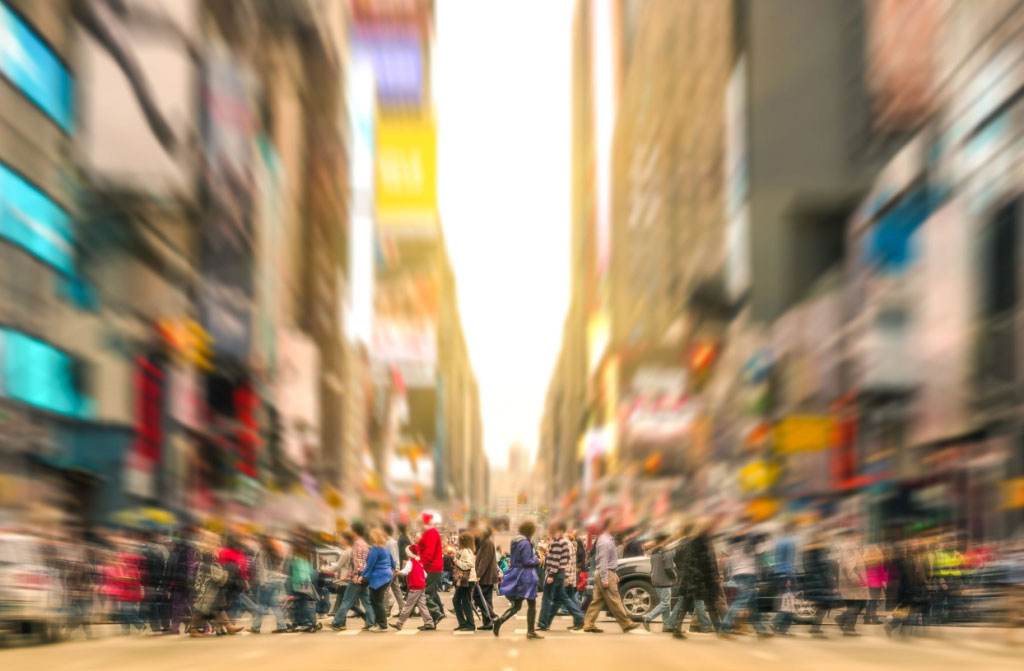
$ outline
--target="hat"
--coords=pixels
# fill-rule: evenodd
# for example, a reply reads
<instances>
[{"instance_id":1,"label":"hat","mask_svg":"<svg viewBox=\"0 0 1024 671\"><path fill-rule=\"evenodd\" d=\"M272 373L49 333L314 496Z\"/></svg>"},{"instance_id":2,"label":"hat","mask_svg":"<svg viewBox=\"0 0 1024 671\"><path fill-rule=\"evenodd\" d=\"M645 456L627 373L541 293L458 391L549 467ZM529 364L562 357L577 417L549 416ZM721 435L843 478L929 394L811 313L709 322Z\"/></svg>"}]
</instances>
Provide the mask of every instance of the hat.
<instances>
[{"instance_id":1,"label":"hat","mask_svg":"<svg viewBox=\"0 0 1024 671\"><path fill-rule=\"evenodd\" d=\"M428 525L430 524L433 518L433 514L427 512L423 512L421 517L423 524Z\"/></svg>"},{"instance_id":2,"label":"hat","mask_svg":"<svg viewBox=\"0 0 1024 671\"><path fill-rule=\"evenodd\" d=\"M418 557L420 554L420 550L418 544L412 544L407 547L407 553L414 555Z\"/></svg>"}]
</instances>

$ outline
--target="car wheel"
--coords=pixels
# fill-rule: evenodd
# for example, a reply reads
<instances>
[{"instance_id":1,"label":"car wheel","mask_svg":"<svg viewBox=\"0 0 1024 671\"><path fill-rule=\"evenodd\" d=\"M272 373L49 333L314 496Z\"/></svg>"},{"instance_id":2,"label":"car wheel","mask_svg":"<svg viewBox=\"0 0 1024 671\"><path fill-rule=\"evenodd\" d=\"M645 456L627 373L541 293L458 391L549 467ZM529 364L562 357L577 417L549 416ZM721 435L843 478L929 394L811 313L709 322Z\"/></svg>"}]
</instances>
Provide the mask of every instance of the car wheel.
<instances>
[{"instance_id":1,"label":"car wheel","mask_svg":"<svg viewBox=\"0 0 1024 671\"><path fill-rule=\"evenodd\" d=\"M631 581L621 586L619 590L621 599L627 614L633 619L638 619L647 614L654 606L657 600L656 594L651 586L643 581Z\"/></svg>"}]
</instances>

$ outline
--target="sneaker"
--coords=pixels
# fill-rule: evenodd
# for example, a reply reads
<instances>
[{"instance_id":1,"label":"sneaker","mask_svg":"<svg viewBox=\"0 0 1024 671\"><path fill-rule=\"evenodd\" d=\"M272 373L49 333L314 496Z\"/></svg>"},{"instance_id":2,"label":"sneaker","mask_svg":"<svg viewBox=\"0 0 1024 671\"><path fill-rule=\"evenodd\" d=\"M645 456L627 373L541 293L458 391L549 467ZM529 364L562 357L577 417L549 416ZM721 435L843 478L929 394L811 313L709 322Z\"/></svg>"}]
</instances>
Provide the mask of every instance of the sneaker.
<instances>
[{"instance_id":1,"label":"sneaker","mask_svg":"<svg viewBox=\"0 0 1024 671\"><path fill-rule=\"evenodd\" d=\"M583 629L583 625L581 624L575 624L569 627L568 626L568 630L573 631L582 631Z\"/></svg>"},{"instance_id":2,"label":"sneaker","mask_svg":"<svg viewBox=\"0 0 1024 671\"><path fill-rule=\"evenodd\" d=\"M328 625L332 630L337 631L344 631L348 628L344 625L336 625L332 623Z\"/></svg>"},{"instance_id":3,"label":"sneaker","mask_svg":"<svg viewBox=\"0 0 1024 671\"><path fill-rule=\"evenodd\" d=\"M676 630L672 632L672 634L674 639L679 639L683 640L687 638L685 634L681 631L680 630Z\"/></svg>"},{"instance_id":4,"label":"sneaker","mask_svg":"<svg viewBox=\"0 0 1024 671\"><path fill-rule=\"evenodd\" d=\"M286 628L278 628L273 630L271 633L274 634L287 633L289 630Z\"/></svg>"},{"instance_id":5,"label":"sneaker","mask_svg":"<svg viewBox=\"0 0 1024 671\"><path fill-rule=\"evenodd\" d=\"M493 626L492 624L486 624L488 625L483 625L477 628L479 630L492 630Z\"/></svg>"},{"instance_id":6,"label":"sneaker","mask_svg":"<svg viewBox=\"0 0 1024 671\"><path fill-rule=\"evenodd\" d=\"M535 632L528 632L526 636L527 639L534 640L542 640L544 637L534 631Z\"/></svg>"},{"instance_id":7,"label":"sneaker","mask_svg":"<svg viewBox=\"0 0 1024 671\"><path fill-rule=\"evenodd\" d=\"M650 632L650 621L646 619L645 619L641 621L641 623L646 632Z\"/></svg>"},{"instance_id":8,"label":"sneaker","mask_svg":"<svg viewBox=\"0 0 1024 671\"><path fill-rule=\"evenodd\" d=\"M639 628L640 628L641 624L635 623L623 629L623 633L628 633Z\"/></svg>"},{"instance_id":9,"label":"sneaker","mask_svg":"<svg viewBox=\"0 0 1024 671\"><path fill-rule=\"evenodd\" d=\"M388 630L387 629L378 625L373 626L366 630L372 633L384 633Z\"/></svg>"},{"instance_id":10,"label":"sneaker","mask_svg":"<svg viewBox=\"0 0 1024 671\"><path fill-rule=\"evenodd\" d=\"M398 631L402 631L402 625L394 622L390 622L392 623L389 623L391 627Z\"/></svg>"},{"instance_id":11,"label":"sneaker","mask_svg":"<svg viewBox=\"0 0 1024 671\"><path fill-rule=\"evenodd\" d=\"M433 625L422 625L418 627L418 630L423 631L433 631L437 628Z\"/></svg>"},{"instance_id":12,"label":"sneaker","mask_svg":"<svg viewBox=\"0 0 1024 671\"><path fill-rule=\"evenodd\" d=\"M582 631L589 633L603 633L603 630L599 628L595 627L590 627L592 628L584 628Z\"/></svg>"}]
</instances>

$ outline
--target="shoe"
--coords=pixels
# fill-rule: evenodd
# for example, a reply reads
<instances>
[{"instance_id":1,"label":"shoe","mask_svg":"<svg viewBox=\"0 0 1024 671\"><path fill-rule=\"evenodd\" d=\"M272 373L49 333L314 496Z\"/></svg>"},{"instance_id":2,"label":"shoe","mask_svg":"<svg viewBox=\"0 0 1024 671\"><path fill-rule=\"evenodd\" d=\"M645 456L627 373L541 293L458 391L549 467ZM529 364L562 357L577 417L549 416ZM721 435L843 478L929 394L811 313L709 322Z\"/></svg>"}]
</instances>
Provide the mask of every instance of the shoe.
<instances>
[{"instance_id":1,"label":"shoe","mask_svg":"<svg viewBox=\"0 0 1024 671\"><path fill-rule=\"evenodd\" d=\"M728 632L718 632L718 638L722 639L723 640L734 640L734 635Z\"/></svg>"},{"instance_id":2,"label":"shoe","mask_svg":"<svg viewBox=\"0 0 1024 671\"><path fill-rule=\"evenodd\" d=\"M623 629L623 633L628 633L641 627L641 625L637 623L635 623Z\"/></svg>"},{"instance_id":3,"label":"shoe","mask_svg":"<svg viewBox=\"0 0 1024 671\"><path fill-rule=\"evenodd\" d=\"M198 638L206 637L207 635L208 634L198 631L194 630L189 632L189 637Z\"/></svg>"},{"instance_id":4,"label":"shoe","mask_svg":"<svg viewBox=\"0 0 1024 671\"><path fill-rule=\"evenodd\" d=\"M230 635L234 635L244 630L246 628L243 626L238 626L228 625L226 628L227 633Z\"/></svg>"},{"instance_id":5,"label":"shoe","mask_svg":"<svg viewBox=\"0 0 1024 671\"><path fill-rule=\"evenodd\" d=\"M492 630L493 626L492 624L486 624L488 625L483 625L477 628L478 630L489 631L487 630Z\"/></svg>"},{"instance_id":6,"label":"shoe","mask_svg":"<svg viewBox=\"0 0 1024 671\"><path fill-rule=\"evenodd\" d=\"M645 619L641 621L641 625L642 625L645 631L650 632L650 621L646 619Z\"/></svg>"},{"instance_id":7,"label":"shoe","mask_svg":"<svg viewBox=\"0 0 1024 671\"><path fill-rule=\"evenodd\" d=\"M361 631L367 631L374 627L376 625L370 625L364 624L364 625L361 629Z\"/></svg>"},{"instance_id":8,"label":"shoe","mask_svg":"<svg viewBox=\"0 0 1024 671\"><path fill-rule=\"evenodd\" d=\"M370 627L367 631L373 633L386 633L387 629L378 625Z\"/></svg>"},{"instance_id":9,"label":"shoe","mask_svg":"<svg viewBox=\"0 0 1024 671\"><path fill-rule=\"evenodd\" d=\"M332 630L337 631L344 631L348 628L344 625L336 625L332 623L328 625Z\"/></svg>"},{"instance_id":10,"label":"shoe","mask_svg":"<svg viewBox=\"0 0 1024 671\"><path fill-rule=\"evenodd\" d=\"M436 630L436 627L432 625L428 626L429 625L422 625L418 627L419 632L420 631L432 631Z\"/></svg>"},{"instance_id":11,"label":"shoe","mask_svg":"<svg viewBox=\"0 0 1024 671\"><path fill-rule=\"evenodd\" d=\"M534 640L542 640L544 637L534 631L535 632L528 632L526 636L527 639Z\"/></svg>"},{"instance_id":12,"label":"shoe","mask_svg":"<svg viewBox=\"0 0 1024 671\"><path fill-rule=\"evenodd\" d=\"M313 627L313 631L319 631L323 629L323 625L321 623L317 622Z\"/></svg>"},{"instance_id":13,"label":"shoe","mask_svg":"<svg viewBox=\"0 0 1024 671\"><path fill-rule=\"evenodd\" d=\"M767 632L757 633L757 637L759 640L763 640L772 638L775 634Z\"/></svg>"},{"instance_id":14,"label":"shoe","mask_svg":"<svg viewBox=\"0 0 1024 671\"><path fill-rule=\"evenodd\" d=\"M540 631L545 632L549 631L549 627L536 627L535 631Z\"/></svg>"},{"instance_id":15,"label":"shoe","mask_svg":"<svg viewBox=\"0 0 1024 671\"><path fill-rule=\"evenodd\" d=\"M570 631L582 631L583 629L583 625L581 624L575 624L567 628Z\"/></svg>"},{"instance_id":16,"label":"shoe","mask_svg":"<svg viewBox=\"0 0 1024 671\"><path fill-rule=\"evenodd\" d=\"M389 626L393 628L397 631L401 631L402 629L402 625L394 622L392 622L388 624L390 625Z\"/></svg>"},{"instance_id":17,"label":"shoe","mask_svg":"<svg viewBox=\"0 0 1024 671\"><path fill-rule=\"evenodd\" d=\"M590 627L592 628L584 628L582 631L589 633L603 633L603 630L599 628L595 627Z\"/></svg>"},{"instance_id":18,"label":"shoe","mask_svg":"<svg viewBox=\"0 0 1024 671\"><path fill-rule=\"evenodd\" d=\"M493 634L496 638L499 636L501 625L502 627L503 621L501 620L496 620L493 624L492 630Z\"/></svg>"},{"instance_id":19,"label":"shoe","mask_svg":"<svg viewBox=\"0 0 1024 671\"><path fill-rule=\"evenodd\" d=\"M687 637L682 631L676 630L672 634L674 639L686 639Z\"/></svg>"},{"instance_id":20,"label":"shoe","mask_svg":"<svg viewBox=\"0 0 1024 671\"><path fill-rule=\"evenodd\" d=\"M272 634L287 633L289 630L286 628L277 628L279 629L275 629L271 632Z\"/></svg>"},{"instance_id":21,"label":"shoe","mask_svg":"<svg viewBox=\"0 0 1024 671\"><path fill-rule=\"evenodd\" d=\"M252 634L256 634L257 635L261 633L259 629L254 629L253 627L249 627L246 631L247 631Z\"/></svg>"}]
</instances>

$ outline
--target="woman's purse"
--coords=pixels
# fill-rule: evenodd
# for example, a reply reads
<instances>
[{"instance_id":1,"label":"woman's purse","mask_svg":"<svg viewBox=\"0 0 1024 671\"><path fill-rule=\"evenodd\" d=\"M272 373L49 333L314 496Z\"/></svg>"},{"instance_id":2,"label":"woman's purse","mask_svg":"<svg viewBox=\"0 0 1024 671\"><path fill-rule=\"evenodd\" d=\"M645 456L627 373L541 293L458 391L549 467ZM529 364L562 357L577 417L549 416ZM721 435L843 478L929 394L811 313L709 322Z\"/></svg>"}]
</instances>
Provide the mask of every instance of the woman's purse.
<instances>
[{"instance_id":1,"label":"woman's purse","mask_svg":"<svg viewBox=\"0 0 1024 671\"><path fill-rule=\"evenodd\" d=\"M463 569L456 564L453 567L452 576L453 584L457 587L464 587L469 585L470 570L466 569Z\"/></svg>"}]
</instances>

